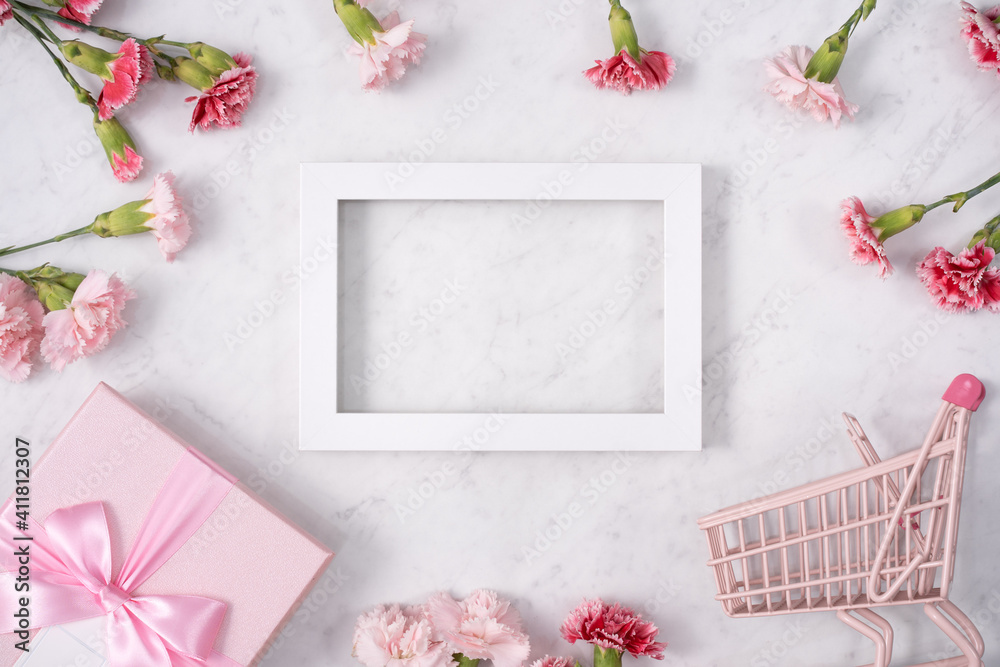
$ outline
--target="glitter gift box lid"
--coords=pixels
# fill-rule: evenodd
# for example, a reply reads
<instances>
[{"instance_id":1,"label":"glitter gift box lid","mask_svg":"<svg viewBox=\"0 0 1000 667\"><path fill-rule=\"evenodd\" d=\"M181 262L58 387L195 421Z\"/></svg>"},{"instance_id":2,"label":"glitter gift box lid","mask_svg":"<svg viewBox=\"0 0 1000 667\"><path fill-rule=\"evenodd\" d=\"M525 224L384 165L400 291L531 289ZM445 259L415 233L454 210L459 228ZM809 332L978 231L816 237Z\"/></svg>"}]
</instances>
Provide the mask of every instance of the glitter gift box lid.
<instances>
[{"instance_id":1,"label":"glitter gift box lid","mask_svg":"<svg viewBox=\"0 0 1000 667\"><path fill-rule=\"evenodd\" d=\"M161 568L138 588L134 594L197 595L226 602L228 611L213 649L239 663L247 666L259 659L334 556L331 551L258 498L250 489L237 482L204 524ZM114 573L118 572L160 488L189 446L104 383L99 385L34 466L31 485L31 516L42 525L53 510L86 502L101 501L105 506L111 538ZM21 655L10 640L0 642L0 665L12 665Z\"/></svg>"}]
</instances>

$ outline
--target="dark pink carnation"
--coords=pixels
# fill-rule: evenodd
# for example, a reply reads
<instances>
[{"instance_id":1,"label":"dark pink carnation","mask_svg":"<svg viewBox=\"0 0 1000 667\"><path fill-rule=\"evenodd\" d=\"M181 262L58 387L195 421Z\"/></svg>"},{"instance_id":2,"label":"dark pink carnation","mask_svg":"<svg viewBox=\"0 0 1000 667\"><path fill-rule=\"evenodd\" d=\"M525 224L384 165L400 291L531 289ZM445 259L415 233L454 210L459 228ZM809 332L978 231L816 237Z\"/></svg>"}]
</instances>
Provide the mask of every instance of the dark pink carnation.
<instances>
[{"instance_id":1,"label":"dark pink carnation","mask_svg":"<svg viewBox=\"0 0 1000 667\"><path fill-rule=\"evenodd\" d=\"M120 182L125 183L134 180L140 172L142 168L143 158L129 146L124 146L124 156L117 153L112 153L112 167L114 175Z\"/></svg>"},{"instance_id":2,"label":"dark pink carnation","mask_svg":"<svg viewBox=\"0 0 1000 667\"><path fill-rule=\"evenodd\" d=\"M98 100L99 118L105 120L111 118L116 110L132 102L136 98L140 83L150 78L153 68L153 63L146 47L129 38L121 46L118 52L118 58L107 64L112 76L111 80L106 80Z\"/></svg>"},{"instance_id":3,"label":"dark pink carnation","mask_svg":"<svg viewBox=\"0 0 1000 667\"><path fill-rule=\"evenodd\" d=\"M665 53L657 51L642 51L639 63L623 48L620 53L604 61L596 61L597 65L585 71L585 76L598 88L608 88L617 90L628 96L634 89L643 90L657 90L667 85L674 74L675 64L672 58Z\"/></svg>"},{"instance_id":4,"label":"dark pink carnation","mask_svg":"<svg viewBox=\"0 0 1000 667\"><path fill-rule=\"evenodd\" d=\"M995 312L1000 312L1000 269L990 266L996 252L982 241L975 246L962 250L957 257L942 247L938 247L931 251L917 267L917 273L939 308L952 312L976 311L986 307Z\"/></svg>"},{"instance_id":5,"label":"dark pink carnation","mask_svg":"<svg viewBox=\"0 0 1000 667\"><path fill-rule=\"evenodd\" d=\"M189 97L187 101L197 100L189 129L192 133L197 126L205 130L211 129L213 123L221 128L230 128L240 126L243 115L254 96L257 76L257 72L251 64L252 57L244 53L238 53L233 56L237 66L224 72L218 77L214 86L197 97Z\"/></svg>"},{"instance_id":6,"label":"dark pink carnation","mask_svg":"<svg viewBox=\"0 0 1000 667\"><path fill-rule=\"evenodd\" d=\"M865 265L878 262L879 268L879 276L884 279L893 273L893 268L888 259L884 248L871 225L876 219L867 213L862 202L856 197L850 197L842 201L841 227L851 245L850 254L853 262L860 265Z\"/></svg>"},{"instance_id":7,"label":"dark pink carnation","mask_svg":"<svg viewBox=\"0 0 1000 667\"><path fill-rule=\"evenodd\" d=\"M12 5L6 0L0 0L0 27L7 21L13 19Z\"/></svg>"},{"instance_id":8,"label":"dark pink carnation","mask_svg":"<svg viewBox=\"0 0 1000 667\"><path fill-rule=\"evenodd\" d=\"M644 620L631 609L616 603L611 607L599 599L590 601L586 599L568 616L561 628L562 636L571 643L581 640L595 645L605 650L610 649L623 653L628 652L634 657L645 656L660 660L664 659L664 651L666 644L655 641L659 629L652 623Z\"/></svg>"},{"instance_id":9,"label":"dark pink carnation","mask_svg":"<svg viewBox=\"0 0 1000 667\"><path fill-rule=\"evenodd\" d=\"M1000 4L986 11L980 11L967 2L961 2L962 11L961 22L963 27L962 34L966 41L969 50L970 56L980 69L984 71L993 71L1000 74L1000 27L994 22L1000 15Z\"/></svg>"},{"instance_id":10,"label":"dark pink carnation","mask_svg":"<svg viewBox=\"0 0 1000 667\"><path fill-rule=\"evenodd\" d=\"M91 17L100 7L103 0L65 0L63 7L58 10L58 14L66 18L89 25L91 21ZM75 31L79 31L79 29L71 26L66 26Z\"/></svg>"}]
</instances>

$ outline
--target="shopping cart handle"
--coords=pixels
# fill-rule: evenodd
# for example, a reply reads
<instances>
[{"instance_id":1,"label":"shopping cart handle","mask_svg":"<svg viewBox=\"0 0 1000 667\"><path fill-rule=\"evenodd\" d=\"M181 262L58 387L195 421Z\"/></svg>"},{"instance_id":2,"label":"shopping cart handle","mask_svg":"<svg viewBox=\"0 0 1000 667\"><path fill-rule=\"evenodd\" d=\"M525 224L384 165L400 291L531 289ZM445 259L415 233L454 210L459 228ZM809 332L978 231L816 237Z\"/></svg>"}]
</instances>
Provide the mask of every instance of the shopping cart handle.
<instances>
[{"instance_id":1,"label":"shopping cart handle","mask_svg":"<svg viewBox=\"0 0 1000 667\"><path fill-rule=\"evenodd\" d=\"M976 411L985 396L985 389L983 384L974 376L970 374L961 374L954 379L942 398L946 401L972 411Z\"/></svg>"}]
</instances>

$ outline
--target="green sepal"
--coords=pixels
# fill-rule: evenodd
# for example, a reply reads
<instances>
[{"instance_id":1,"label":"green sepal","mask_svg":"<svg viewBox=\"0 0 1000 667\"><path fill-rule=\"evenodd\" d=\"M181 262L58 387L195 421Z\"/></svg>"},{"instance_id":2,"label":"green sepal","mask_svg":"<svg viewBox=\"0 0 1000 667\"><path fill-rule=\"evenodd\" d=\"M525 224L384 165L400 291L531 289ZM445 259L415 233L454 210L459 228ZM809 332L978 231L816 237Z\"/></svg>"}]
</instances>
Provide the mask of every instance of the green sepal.
<instances>
[{"instance_id":1,"label":"green sepal","mask_svg":"<svg viewBox=\"0 0 1000 667\"><path fill-rule=\"evenodd\" d=\"M59 43L59 50L68 62L86 71L96 75L106 82L114 79L114 75L108 65L121 57L116 53L112 53L78 40L70 40Z\"/></svg>"},{"instance_id":2,"label":"green sepal","mask_svg":"<svg viewBox=\"0 0 1000 667\"><path fill-rule=\"evenodd\" d=\"M215 84L215 80L209 70L193 59L178 56L172 69L174 76L181 81L195 88L204 92L212 88Z\"/></svg>"},{"instance_id":3,"label":"green sepal","mask_svg":"<svg viewBox=\"0 0 1000 667\"><path fill-rule=\"evenodd\" d=\"M353 39L360 44L368 43L372 45L376 45L375 32L383 33L384 29L374 15L367 9L360 6L353 0L333 0L336 12Z\"/></svg>"},{"instance_id":4,"label":"green sepal","mask_svg":"<svg viewBox=\"0 0 1000 667\"><path fill-rule=\"evenodd\" d=\"M926 209L924 205L907 205L884 214L871 223L872 228L878 232L878 242L883 243L889 238L906 230L921 221Z\"/></svg>"},{"instance_id":5,"label":"green sepal","mask_svg":"<svg viewBox=\"0 0 1000 667\"><path fill-rule=\"evenodd\" d=\"M636 31L630 13L626 10L615 0L611 8L609 16L609 22L615 53L619 54L625 48L636 62L641 62L641 52Z\"/></svg>"},{"instance_id":6,"label":"green sepal","mask_svg":"<svg viewBox=\"0 0 1000 667\"><path fill-rule=\"evenodd\" d=\"M76 273L67 273L56 267L47 264L32 270L18 273L18 277L29 283L38 295L39 299L48 310L52 311L64 309L69 305L75 292L86 276Z\"/></svg>"},{"instance_id":7,"label":"green sepal","mask_svg":"<svg viewBox=\"0 0 1000 667\"><path fill-rule=\"evenodd\" d=\"M594 667L622 667L622 653L612 648L604 649L596 644L594 647Z\"/></svg>"},{"instance_id":8,"label":"green sepal","mask_svg":"<svg viewBox=\"0 0 1000 667\"><path fill-rule=\"evenodd\" d=\"M101 238L117 237L148 232L151 228L144 224L155 217L155 215L141 210L150 200L140 200L125 204L111 211L98 215L92 227L92 232Z\"/></svg>"},{"instance_id":9,"label":"green sepal","mask_svg":"<svg viewBox=\"0 0 1000 667\"><path fill-rule=\"evenodd\" d=\"M114 117L102 121L95 117L93 124L95 131L103 146L109 163L114 165L114 154L124 159L126 154L125 147L130 147L133 151L138 152L135 143L120 122Z\"/></svg>"},{"instance_id":10,"label":"green sepal","mask_svg":"<svg viewBox=\"0 0 1000 667\"><path fill-rule=\"evenodd\" d=\"M804 72L804 77L826 83L831 83L837 77L848 48L850 27L846 25L836 33L827 38L811 58Z\"/></svg>"},{"instance_id":11,"label":"green sepal","mask_svg":"<svg viewBox=\"0 0 1000 667\"><path fill-rule=\"evenodd\" d=\"M206 44L202 42L196 42L187 45L188 50L192 57L196 61L209 72L211 76L216 77L229 70L238 66L235 60L227 53L215 47Z\"/></svg>"}]
</instances>

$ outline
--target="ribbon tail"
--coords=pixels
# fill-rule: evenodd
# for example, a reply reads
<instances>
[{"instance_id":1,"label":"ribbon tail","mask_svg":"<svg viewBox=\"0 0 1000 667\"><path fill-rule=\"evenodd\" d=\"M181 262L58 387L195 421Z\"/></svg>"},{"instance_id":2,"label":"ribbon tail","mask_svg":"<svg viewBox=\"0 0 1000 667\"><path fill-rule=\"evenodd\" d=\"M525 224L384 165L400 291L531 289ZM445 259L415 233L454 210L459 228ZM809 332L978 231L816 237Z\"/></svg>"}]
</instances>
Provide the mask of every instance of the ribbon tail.
<instances>
[{"instance_id":1,"label":"ribbon tail","mask_svg":"<svg viewBox=\"0 0 1000 667\"><path fill-rule=\"evenodd\" d=\"M165 645L159 635L131 614L127 606L122 606L109 616L107 639L110 667L171 667L171 660Z\"/></svg>"},{"instance_id":2,"label":"ribbon tail","mask_svg":"<svg viewBox=\"0 0 1000 667\"><path fill-rule=\"evenodd\" d=\"M226 613L226 605L222 602L198 596L176 595L158 596L136 596L124 604L131 617L140 622L158 637L165 648L177 654L204 661L212 654L212 649Z\"/></svg>"}]
</instances>

